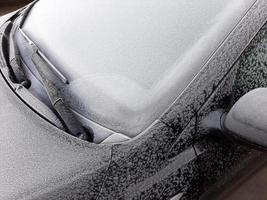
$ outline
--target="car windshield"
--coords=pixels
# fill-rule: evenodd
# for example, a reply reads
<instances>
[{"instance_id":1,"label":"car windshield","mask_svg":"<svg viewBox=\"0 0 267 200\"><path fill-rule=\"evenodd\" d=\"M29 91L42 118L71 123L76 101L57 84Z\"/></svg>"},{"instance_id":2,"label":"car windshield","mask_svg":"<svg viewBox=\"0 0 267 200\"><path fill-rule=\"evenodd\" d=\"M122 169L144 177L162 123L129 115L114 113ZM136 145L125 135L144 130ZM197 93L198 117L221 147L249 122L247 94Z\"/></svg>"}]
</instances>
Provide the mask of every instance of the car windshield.
<instances>
[{"instance_id":1,"label":"car windshield","mask_svg":"<svg viewBox=\"0 0 267 200\"><path fill-rule=\"evenodd\" d=\"M115 132L124 134L128 137L133 137L139 134L157 120L164 112L186 88L243 17L256 0L238 0L234 1L228 0L201 0L197 1L191 0L168 0L164 1L158 0L114 0L111 4L110 0L92 0L75 2L70 0L47 0L37 2L29 14L24 24L15 37L21 56L33 79L40 79L31 60L30 48L22 32L35 43L38 48L69 83L66 87L56 86L62 89L62 93L71 109L84 121L88 120ZM45 101L45 97L41 97L42 86L39 87L36 80L36 95Z\"/></svg>"}]
</instances>

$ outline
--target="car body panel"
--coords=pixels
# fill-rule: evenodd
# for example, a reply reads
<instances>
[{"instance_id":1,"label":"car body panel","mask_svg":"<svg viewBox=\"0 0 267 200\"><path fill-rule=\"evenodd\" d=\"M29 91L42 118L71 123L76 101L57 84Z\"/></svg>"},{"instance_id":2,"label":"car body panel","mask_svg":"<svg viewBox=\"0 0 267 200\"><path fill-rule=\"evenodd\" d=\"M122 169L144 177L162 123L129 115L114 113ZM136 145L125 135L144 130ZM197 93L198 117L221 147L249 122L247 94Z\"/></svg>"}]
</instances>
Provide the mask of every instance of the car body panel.
<instances>
[{"instance_id":1,"label":"car body panel","mask_svg":"<svg viewBox=\"0 0 267 200\"><path fill-rule=\"evenodd\" d=\"M202 130L198 126L199 120L210 110L221 106L228 107L230 103L224 99L232 95L237 70L239 66L235 64L238 58L267 19L267 5L266 0L258 0L217 50L208 60L199 73L167 112L155 123L135 138L126 142L110 145L104 145L88 144L69 135L55 127L39 115L38 110L29 107L15 95L17 91L12 91L6 84L8 80L1 79L1 102L3 102L1 126L11 132L4 134L5 140L0 140L4 147L2 153L6 163L2 165L2 172L0 188L4 190L5 199L17 197L24 193L24 199L125 199L129 197L136 199L168 199L180 192L184 195L180 198L189 199L199 192L203 180L217 178L244 153L236 144L228 145L221 141L217 142L213 140L209 143L200 141ZM5 116L10 110L10 115L12 123L7 122ZM25 170L25 178L21 180L20 176ZM51 172L39 174L43 170L51 170ZM16 187L16 180L23 182ZM17 187L20 193L13 191ZM32 180L35 185L28 185ZM7 174L14 169L14 173ZM9 148L10 143L15 145ZM67 162L71 163L69 169ZM35 147L41 149L35 151ZM208 167L214 165L214 169ZM36 172L36 179L33 177ZM15 128L14 124L19 124ZM21 167L20 163L25 163Z\"/></svg>"},{"instance_id":2,"label":"car body panel","mask_svg":"<svg viewBox=\"0 0 267 200\"><path fill-rule=\"evenodd\" d=\"M59 130L47 122L31 110L15 95L1 78L1 94L0 96L2 105L0 111L1 135L0 141L1 145L0 180L1 178L0 199L16 199L22 196L54 186L58 184L62 184L75 178L81 174L94 174L97 169L108 165L111 153L110 148L97 146L97 148L93 145L79 140Z\"/></svg>"},{"instance_id":3,"label":"car body panel","mask_svg":"<svg viewBox=\"0 0 267 200\"><path fill-rule=\"evenodd\" d=\"M17 95L18 91L22 89L20 85L11 83L1 73L0 82L0 100L2 104L0 110L1 137L0 142L0 155L1 159L0 166L0 177L1 181L0 192L0 199L8 199L29 198L48 190L75 180L85 175L89 177L94 174L95 177L97 171L105 170L108 166L111 158L111 146L106 145L102 146L88 143L72 136L54 126L33 110ZM2 72L6 70L5 61L1 55L0 65ZM99 191L95 187L95 192Z\"/></svg>"}]
</instances>

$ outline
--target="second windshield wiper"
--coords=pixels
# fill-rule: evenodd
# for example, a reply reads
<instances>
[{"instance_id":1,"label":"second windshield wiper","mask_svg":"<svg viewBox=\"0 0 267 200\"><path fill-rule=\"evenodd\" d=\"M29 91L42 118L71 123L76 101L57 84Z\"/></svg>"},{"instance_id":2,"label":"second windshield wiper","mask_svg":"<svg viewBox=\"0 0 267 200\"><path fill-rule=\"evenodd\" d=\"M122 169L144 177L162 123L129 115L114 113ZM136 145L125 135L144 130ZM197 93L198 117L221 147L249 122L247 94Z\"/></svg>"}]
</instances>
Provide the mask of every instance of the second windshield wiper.
<instances>
[{"instance_id":1,"label":"second windshield wiper","mask_svg":"<svg viewBox=\"0 0 267 200\"><path fill-rule=\"evenodd\" d=\"M54 109L56 114L57 114L67 132L76 137L78 137L84 140L92 142L93 140L93 133L90 129L85 127L79 122L74 114L70 109L65 103L60 92L60 90L54 82L58 78L58 74L55 75L55 70L52 70L50 64L42 55L42 54L34 43L27 37L26 40L32 49L32 61L40 77L47 94ZM27 88L29 88L31 84L26 75L22 67L22 63L20 59L20 55L18 49L14 40L14 36L16 31L20 31L26 38L26 36L20 28L24 22L25 18L28 14L33 4L26 9L16 22L9 22L10 31L8 44L9 42L8 58L10 71L9 75L12 82L20 84ZM68 83L64 78L61 82Z\"/></svg>"},{"instance_id":2,"label":"second windshield wiper","mask_svg":"<svg viewBox=\"0 0 267 200\"><path fill-rule=\"evenodd\" d=\"M12 26L10 33L9 40L9 64L12 71L13 76L12 81L16 83L22 84L25 88L29 88L31 85L31 83L26 76L26 75L22 67L21 61L19 55L18 49L15 42L14 43L14 38L13 38L16 31L16 27L13 23Z\"/></svg>"},{"instance_id":3,"label":"second windshield wiper","mask_svg":"<svg viewBox=\"0 0 267 200\"><path fill-rule=\"evenodd\" d=\"M29 88L31 86L31 82L28 79L22 67L21 68L22 64L20 58L18 49L14 40L14 37L15 33L23 24L30 11L36 2L37 1L35 1L30 4L21 12L19 12L12 17L11 21L8 22L10 27L10 31L8 39L9 39L9 45L8 54L9 66L10 70L9 72L9 76L12 82L22 84L25 88Z\"/></svg>"},{"instance_id":4,"label":"second windshield wiper","mask_svg":"<svg viewBox=\"0 0 267 200\"><path fill-rule=\"evenodd\" d=\"M37 48L34 43L31 43L32 49L33 49L32 60L41 78L42 82L51 102L56 112L63 123L68 132L72 135L88 141L92 141L93 139L92 135L93 136L91 131L84 127L82 125L77 119L74 115L72 111L66 105L64 102L59 90L53 80L55 80L57 77L53 71L51 69L48 63L42 57L39 53Z\"/></svg>"}]
</instances>

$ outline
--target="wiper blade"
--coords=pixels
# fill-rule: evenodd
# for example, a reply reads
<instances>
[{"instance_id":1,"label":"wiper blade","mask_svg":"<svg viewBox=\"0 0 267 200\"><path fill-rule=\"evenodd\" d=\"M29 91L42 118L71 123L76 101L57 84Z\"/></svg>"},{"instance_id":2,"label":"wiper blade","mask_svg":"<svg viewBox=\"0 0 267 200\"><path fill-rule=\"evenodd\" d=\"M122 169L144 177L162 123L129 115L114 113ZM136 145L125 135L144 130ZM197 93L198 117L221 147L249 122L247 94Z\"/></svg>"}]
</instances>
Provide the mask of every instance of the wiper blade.
<instances>
[{"instance_id":1,"label":"wiper blade","mask_svg":"<svg viewBox=\"0 0 267 200\"><path fill-rule=\"evenodd\" d=\"M52 81L56 79L55 70L52 71L50 64L42 55L35 44L26 37L33 50L32 61L41 78L41 80L49 98L52 105L55 111L62 123L66 131L72 135L87 141L92 142L93 140L93 133L90 128L83 127L81 123L77 119L69 107L67 107L60 93L60 89L57 88L56 84ZM35 2L25 9L22 14L19 18L15 25L10 20L9 25L9 38L8 42L9 48L8 55L7 55L9 63L8 64L9 76L12 82L18 83L23 85L24 87L29 88L30 86L30 82L27 77L22 67L22 62L21 62L18 48L14 40L14 36L16 31L20 31L23 33L20 28L24 23L25 19ZM62 81L67 85L68 81L64 79ZM5 41L7 41L6 38L5 36Z\"/></svg>"},{"instance_id":2,"label":"wiper blade","mask_svg":"<svg viewBox=\"0 0 267 200\"><path fill-rule=\"evenodd\" d=\"M8 24L5 32L5 38L3 38L7 41L8 45L8 55L6 56L9 62L7 63L8 67L8 75L10 79L13 83L17 83L22 85L26 88L30 87L31 83L27 78L27 77L22 67L18 49L14 39L15 32L22 26L31 9L36 2L36 1L26 7L23 11L19 12L13 16L7 24ZM16 25L15 23L14 21L16 21Z\"/></svg>"},{"instance_id":3,"label":"wiper blade","mask_svg":"<svg viewBox=\"0 0 267 200\"><path fill-rule=\"evenodd\" d=\"M76 118L71 110L65 104L59 90L56 85L53 81L56 77L54 73L49 66L49 65L42 57L38 52L38 48L34 45L36 44L31 43L33 50L32 60L35 66L35 67L39 74L50 100L54 108L66 129L71 135L75 136L88 141L93 141L93 135L91 131L82 126L82 125Z\"/></svg>"},{"instance_id":4,"label":"wiper blade","mask_svg":"<svg viewBox=\"0 0 267 200\"><path fill-rule=\"evenodd\" d=\"M0 33L1 52L1 56L3 56L3 60L5 61L5 64L2 69L6 71L9 78L13 83L15 81L15 77L14 73L11 68L8 62L9 60L9 35L12 28L12 22L6 22L3 27L3 32Z\"/></svg>"},{"instance_id":5,"label":"wiper blade","mask_svg":"<svg viewBox=\"0 0 267 200\"><path fill-rule=\"evenodd\" d=\"M27 81L27 79L22 68L21 69L19 62L17 54L16 56L16 51L17 51L12 37L11 36L12 29L14 29L14 25L11 21L7 21L4 27L4 31L0 34L0 40L2 47L2 55L4 56L5 64L6 67L5 70L11 82L21 84L25 86L27 89L30 85L30 81Z\"/></svg>"},{"instance_id":6,"label":"wiper blade","mask_svg":"<svg viewBox=\"0 0 267 200\"><path fill-rule=\"evenodd\" d=\"M9 64L13 72L13 82L18 83L22 85L26 88L28 88L31 86L31 82L28 79L22 67L21 61L20 59L19 52L13 37L14 37L14 34L17 29L13 23L12 26L9 37Z\"/></svg>"}]
</instances>

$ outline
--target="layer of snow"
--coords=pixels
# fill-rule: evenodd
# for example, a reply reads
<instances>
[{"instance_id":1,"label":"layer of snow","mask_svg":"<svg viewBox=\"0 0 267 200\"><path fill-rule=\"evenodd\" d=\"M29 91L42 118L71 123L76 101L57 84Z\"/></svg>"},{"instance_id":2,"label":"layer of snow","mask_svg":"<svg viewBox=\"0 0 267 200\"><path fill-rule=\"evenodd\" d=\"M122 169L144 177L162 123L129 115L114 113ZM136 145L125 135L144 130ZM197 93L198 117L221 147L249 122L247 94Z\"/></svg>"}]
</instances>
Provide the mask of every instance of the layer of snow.
<instances>
[{"instance_id":1,"label":"layer of snow","mask_svg":"<svg viewBox=\"0 0 267 200\"><path fill-rule=\"evenodd\" d=\"M66 76L70 83L66 90L67 96L73 96L69 101L73 109L85 117L90 119L103 126L131 137L136 136L158 118L170 105L192 80L209 58L242 18L256 0L163 0L89 0L85 1L61 0L46 0L37 2L24 25L23 30L37 45L55 66Z\"/></svg>"}]
</instances>

